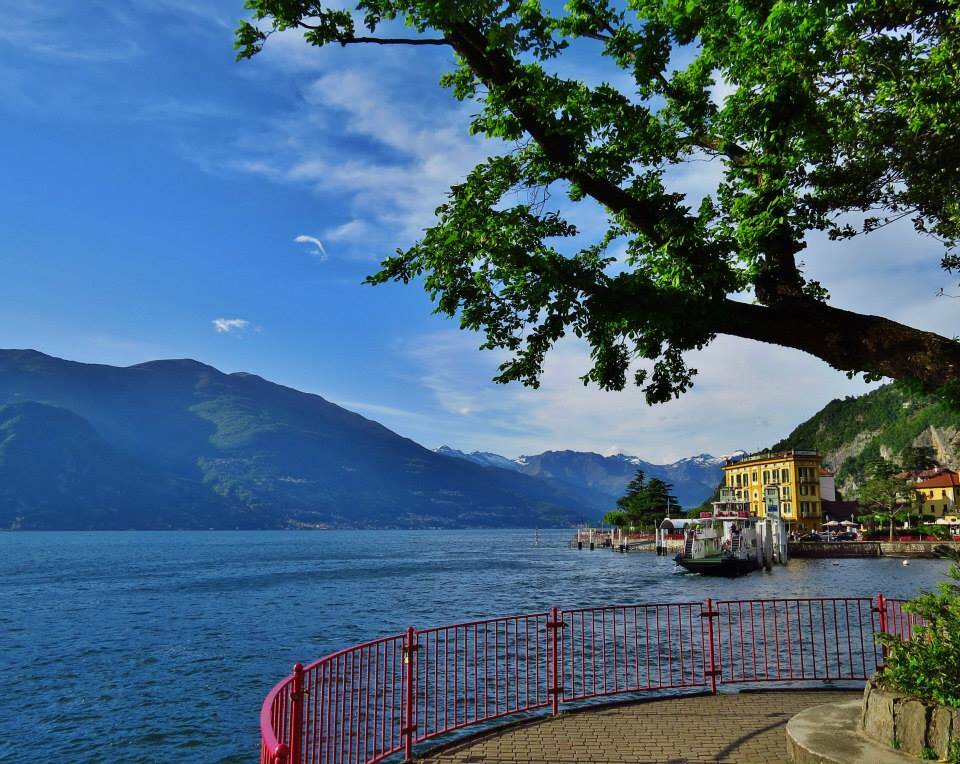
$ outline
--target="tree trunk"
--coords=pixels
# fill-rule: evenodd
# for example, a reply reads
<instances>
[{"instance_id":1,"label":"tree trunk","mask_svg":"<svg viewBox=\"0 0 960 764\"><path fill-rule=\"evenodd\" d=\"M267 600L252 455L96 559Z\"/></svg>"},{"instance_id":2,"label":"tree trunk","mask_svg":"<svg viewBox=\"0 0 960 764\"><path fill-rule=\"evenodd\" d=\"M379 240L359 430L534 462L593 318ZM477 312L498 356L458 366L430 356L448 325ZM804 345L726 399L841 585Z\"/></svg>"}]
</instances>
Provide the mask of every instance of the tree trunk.
<instances>
[{"instance_id":1,"label":"tree trunk","mask_svg":"<svg viewBox=\"0 0 960 764\"><path fill-rule=\"evenodd\" d=\"M894 540L894 516L891 514L889 517L889 541L892 543Z\"/></svg>"},{"instance_id":2,"label":"tree trunk","mask_svg":"<svg viewBox=\"0 0 960 764\"><path fill-rule=\"evenodd\" d=\"M799 349L818 357L839 370L854 372L868 371L898 380L911 379L919 381L925 389L932 391L939 389L947 382L960 378L960 343L934 333L921 330L878 316L856 313L820 303L808 302L783 303L772 306L762 306L725 300L718 312L716 323L717 332Z\"/></svg>"}]
</instances>

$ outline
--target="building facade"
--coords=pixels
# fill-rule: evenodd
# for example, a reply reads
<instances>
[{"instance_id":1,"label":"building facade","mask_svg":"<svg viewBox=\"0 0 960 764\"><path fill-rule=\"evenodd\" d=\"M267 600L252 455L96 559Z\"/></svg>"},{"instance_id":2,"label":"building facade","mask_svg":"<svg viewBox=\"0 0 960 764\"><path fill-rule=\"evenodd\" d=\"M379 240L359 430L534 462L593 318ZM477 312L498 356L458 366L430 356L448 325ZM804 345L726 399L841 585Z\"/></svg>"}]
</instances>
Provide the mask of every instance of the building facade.
<instances>
[{"instance_id":1,"label":"building facade","mask_svg":"<svg viewBox=\"0 0 960 764\"><path fill-rule=\"evenodd\" d=\"M786 524L790 532L802 532L819 530L823 522L820 485L820 473L822 458L816 451L791 451L755 454L727 462L724 466L724 484L733 490L737 497L750 502L751 513L762 518L766 516L770 498L776 497L781 518Z\"/></svg>"},{"instance_id":2,"label":"building facade","mask_svg":"<svg viewBox=\"0 0 960 764\"><path fill-rule=\"evenodd\" d=\"M945 470L935 476L924 480L919 480L915 483L914 487L922 501L922 514L943 518L957 515L957 504L960 497L960 475L950 470Z\"/></svg>"}]
</instances>

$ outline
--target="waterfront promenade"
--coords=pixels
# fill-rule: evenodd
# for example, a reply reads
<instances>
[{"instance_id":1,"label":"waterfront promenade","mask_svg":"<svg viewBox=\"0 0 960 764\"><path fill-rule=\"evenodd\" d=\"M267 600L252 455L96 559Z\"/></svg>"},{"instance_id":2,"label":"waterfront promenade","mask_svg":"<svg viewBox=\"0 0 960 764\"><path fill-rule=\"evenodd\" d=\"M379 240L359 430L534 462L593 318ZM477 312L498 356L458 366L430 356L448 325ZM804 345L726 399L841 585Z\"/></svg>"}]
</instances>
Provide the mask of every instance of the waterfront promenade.
<instances>
[{"instance_id":1,"label":"waterfront promenade","mask_svg":"<svg viewBox=\"0 0 960 764\"><path fill-rule=\"evenodd\" d=\"M787 721L797 713L812 706L861 698L862 692L851 690L775 690L759 692L726 693L624 703L563 713L557 717L541 718L475 735L464 741L433 749L417 760L425 764L547 764L551 762L587 762L593 764L673 764L711 762L747 764L784 764L788 761L785 728Z\"/></svg>"}]
</instances>

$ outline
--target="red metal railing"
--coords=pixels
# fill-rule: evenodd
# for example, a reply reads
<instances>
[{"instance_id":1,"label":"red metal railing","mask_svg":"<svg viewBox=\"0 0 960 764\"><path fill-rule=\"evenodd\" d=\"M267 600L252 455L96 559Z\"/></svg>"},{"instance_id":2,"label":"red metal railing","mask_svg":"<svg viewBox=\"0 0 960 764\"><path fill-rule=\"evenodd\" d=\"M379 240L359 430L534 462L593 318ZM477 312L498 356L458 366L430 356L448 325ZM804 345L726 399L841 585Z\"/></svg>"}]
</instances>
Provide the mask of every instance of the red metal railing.
<instances>
[{"instance_id":1,"label":"red metal railing","mask_svg":"<svg viewBox=\"0 0 960 764\"><path fill-rule=\"evenodd\" d=\"M393 756L411 759L414 745L457 730L525 712L559 712L561 705L623 694L689 689L716 692L722 684L866 679L883 665L884 655L873 637L880 631L909 638L918 619L902 611L903 600L871 598L818 598L688 602L546 611L404 632L341 650L295 671L270 691L261 710L261 764L369 764Z\"/></svg>"}]
</instances>

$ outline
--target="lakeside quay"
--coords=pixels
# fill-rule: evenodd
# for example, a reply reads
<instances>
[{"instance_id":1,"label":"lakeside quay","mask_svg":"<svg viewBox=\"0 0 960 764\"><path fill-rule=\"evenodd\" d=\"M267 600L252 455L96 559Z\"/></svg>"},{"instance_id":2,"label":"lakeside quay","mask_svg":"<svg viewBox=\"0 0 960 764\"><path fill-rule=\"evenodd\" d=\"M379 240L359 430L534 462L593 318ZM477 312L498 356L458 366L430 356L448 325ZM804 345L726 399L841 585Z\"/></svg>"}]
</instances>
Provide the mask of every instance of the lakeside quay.
<instances>
[{"instance_id":1,"label":"lakeside quay","mask_svg":"<svg viewBox=\"0 0 960 764\"><path fill-rule=\"evenodd\" d=\"M940 557L945 550L960 549L960 541L888 541L870 540L871 541L815 542L792 541L788 543L788 557L799 559L836 558L876 558L881 557L934 559ZM619 536L614 532L607 531L603 532L598 531L589 536L585 535L569 542L569 548L581 551L648 552L652 553L658 551L653 534L624 534ZM662 552L667 555L683 551L683 539L678 534L665 537L661 544Z\"/></svg>"},{"instance_id":2,"label":"lakeside quay","mask_svg":"<svg viewBox=\"0 0 960 764\"><path fill-rule=\"evenodd\" d=\"M868 558L885 557L908 558L924 558L931 559L940 557L943 551L960 549L960 542L930 541L896 541L892 542L878 541L810 542L798 542L788 543L788 555L792 558Z\"/></svg>"}]
</instances>

